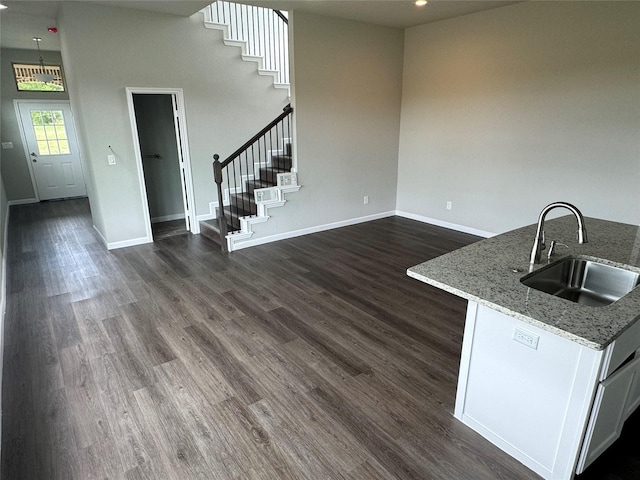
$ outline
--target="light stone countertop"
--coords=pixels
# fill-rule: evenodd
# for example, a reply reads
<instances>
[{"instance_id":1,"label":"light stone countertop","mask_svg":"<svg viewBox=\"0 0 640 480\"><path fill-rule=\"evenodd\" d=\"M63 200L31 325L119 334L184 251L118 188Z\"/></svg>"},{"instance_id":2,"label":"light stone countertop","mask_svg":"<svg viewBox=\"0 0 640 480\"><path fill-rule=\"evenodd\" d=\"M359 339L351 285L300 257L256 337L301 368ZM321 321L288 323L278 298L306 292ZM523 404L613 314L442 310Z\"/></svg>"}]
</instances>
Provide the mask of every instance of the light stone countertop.
<instances>
[{"instance_id":1,"label":"light stone countertop","mask_svg":"<svg viewBox=\"0 0 640 480\"><path fill-rule=\"evenodd\" d=\"M519 280L529 273L529 260L536 229L535 224L480 241L410 268L406 271L409 276L461 297L478 303L596 350L602 350L640 317L640 286L611 305L600 307L585 306L533 289L522 284ZM607 263L628 268L640 272L640 227L632 225L585 217L588 243L578 244L576 240L577 222L573 214L545 221L546 242L548 247L552 239L567 244L569 248L560 247L551 259L552 263L567 255L574 255L603 260ZM534 270L547 265L546 249L542 253L542 263L534 266Z\"/></svg>"}]
</instances>

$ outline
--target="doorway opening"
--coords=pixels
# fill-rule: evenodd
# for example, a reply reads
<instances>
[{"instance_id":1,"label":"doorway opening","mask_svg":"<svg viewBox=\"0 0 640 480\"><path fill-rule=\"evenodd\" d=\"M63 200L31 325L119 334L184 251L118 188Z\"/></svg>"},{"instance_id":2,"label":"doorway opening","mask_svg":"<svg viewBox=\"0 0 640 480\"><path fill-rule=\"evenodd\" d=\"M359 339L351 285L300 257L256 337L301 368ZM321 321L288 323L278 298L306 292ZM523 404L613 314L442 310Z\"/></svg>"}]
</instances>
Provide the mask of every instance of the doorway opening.
<instances>
[{"instance_id":1,"label":"doorway opening","mask_svg":"<svg viewBox=\"0 0 640 480\"><path fill-rule=\"evenodd\" d=\"M197 233L198 225L194 217L192 177L188 155L186 128L181 90L153 89L127 89L128 98L137 157L139 178L147 222L147 230L149 237L155 241L165 238L190 232Z\"/></svg>"}]
</instances>

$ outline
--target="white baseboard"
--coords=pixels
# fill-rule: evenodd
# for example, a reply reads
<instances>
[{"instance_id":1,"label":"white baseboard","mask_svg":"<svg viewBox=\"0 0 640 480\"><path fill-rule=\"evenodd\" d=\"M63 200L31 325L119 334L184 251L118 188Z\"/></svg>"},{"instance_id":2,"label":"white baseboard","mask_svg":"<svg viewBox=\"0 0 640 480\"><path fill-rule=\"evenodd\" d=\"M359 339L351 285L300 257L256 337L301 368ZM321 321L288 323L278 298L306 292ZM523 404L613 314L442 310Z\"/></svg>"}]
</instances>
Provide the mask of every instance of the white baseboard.
<instances>
[{"instance_id":1,"label":"white baseboard","mask_svg":"<svg viewBox=\"0 0 640 480\"><path fill-rule=\"evenodd\" d=\"M141 237L133 239L116 242L111 242L107 244L107 250L111 250L133 246L150 243L153 243L153 240L146 237Z\"/></svg>"},{"instance_id":2,"label":"white baseboard","mask_svg":"<svg viewBox=\"0 0 640 480\"><path fill-rule=\"evenodd\" d=\"M171 221L176 220L184 219L185 217L184 213L179 213L175 214L167 215L156 217L151 218L151 223L155 223Z\"/></svg>"},{"instance_id":3,"label":"white baseboard","mask_svg":"<svg viewBox=\"0 0 640 480\"><path fill-rule=\"evenodd\" d=\"M149 243L153 243L153 240L147 237L142 237L134 239L127 240L116 242L108 242L96 226L94 224L93 228L97 233L101 241L105 247L109 250L117 249Z\"/></svg>"},{"instance_id":4,"label":"white baseboard","mask_svg":"<svg viewBox=\"0 0 640 480\"><path fill-rule=\"evenodd\" d=\"M495 233L489 232L458 224L451 223L433 218L402 211L396 210L395 215L406 218L454 230L486 238L492 237L498 235Z\"/></svg>"},{"instance_id":5,"label":"white baseboard","mask_svg":"<svg viewBox=\"0 0 640 480\"><path fill-rule=\"evenodd\" d=\"M105 247L108 248L108 243L105 238L95 224L93 226L94 231L97 233L100 240Z\"/></svg>"},{"instance_id":6,"label":"white baseboard","mask_svg":"<svg viewBox=\"0 0 640 480\"><path fill-rule=\"evenodd\" d=\"M29 204L38 203L39 201L35 198L29 198L31 199L27 199L9 200L7 203L8 206L19 205Z\"/></svg>"},{"instance_id":7,"label":"white baseboard","mask_svg":"<svg viewBox=\"0 0 640 480\"><path fill-rule=\"evenodd\" d=\"M395 210L367 216L354 218L346 220L307 228L259 238L248 240L234 245L234 250L238 250L250 247L310 234L333 229L357 224L392 216L396 214Z\"/></svg>"}]
</instances>

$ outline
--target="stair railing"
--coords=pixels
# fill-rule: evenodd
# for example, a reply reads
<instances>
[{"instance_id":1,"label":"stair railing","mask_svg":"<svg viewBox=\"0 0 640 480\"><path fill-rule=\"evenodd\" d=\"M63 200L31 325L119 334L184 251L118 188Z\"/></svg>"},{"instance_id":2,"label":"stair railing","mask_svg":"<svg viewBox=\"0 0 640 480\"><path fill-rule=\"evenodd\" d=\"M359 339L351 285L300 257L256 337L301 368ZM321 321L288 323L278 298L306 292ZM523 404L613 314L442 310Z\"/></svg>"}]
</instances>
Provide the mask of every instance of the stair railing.
<instances>
[{"instance_id":1,"label":"stair railing","mask_svg":"<svg viewBox=\"0 0 640 480\"><path fill-rule=\"evenodd\" d=\"M247 55L263 57L263 69L278 72L277 84L289 84L288 26L287 12L260 7L224 1L216 1L203 10L207 21L228 25L229 29L229 39L238 41L247 42Z\"/></svg>"},{"instance_id":2,"label":"stair railing","mask_svg":"<svg viewBox=\"0 0 640 480\"><path fill-rule=\"evenodd\" d=\"M292 118L293 108L288 104L281 114L234 152L221 162L218 154L213 155L214 160L213 165L214 180L217 186L218 207L217 212L217 221L222 249L226 252L226 237L229 232L240 230L240 217L257 214L257 207L252 198L248 184L252 181L263 182L273 185L277 183L277 173L283 173L288 171L273 163L273 156L290 154L287 150L287 144L291 142L292 134Z\"/></svg>"}]
</instances>

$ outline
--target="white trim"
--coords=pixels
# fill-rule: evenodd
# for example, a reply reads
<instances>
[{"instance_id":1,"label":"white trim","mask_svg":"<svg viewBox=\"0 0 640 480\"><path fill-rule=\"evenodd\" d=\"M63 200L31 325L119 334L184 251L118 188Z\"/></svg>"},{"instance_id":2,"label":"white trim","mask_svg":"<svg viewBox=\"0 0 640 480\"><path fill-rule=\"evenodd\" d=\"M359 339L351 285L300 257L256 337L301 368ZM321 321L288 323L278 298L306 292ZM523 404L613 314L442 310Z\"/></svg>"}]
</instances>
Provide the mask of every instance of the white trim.
<instances>
[{"instance_id":1,"label":"white trim","mask_svg":"<svg viewBox=\"0 0 640 480\"><path fill-rule=\"evenodd\" d=\"M106 239L103 235L101 231L99 230L95 224L93 226L94 231L97 233L100 240L105 247L106 248L108 248L108 243Z\"/></svg>"},{"instance_id":2,"label":"white trim","mask_svg":"<svg viewBox=\"0 0 640 480\"><path fill-rule=\"evenodd\" d=\"M100 240L107 250L111 250L144 244L152 243L154 242L146 237L141 237L134 239L125 240L116 242L107 242L106 238L102 234L98 228L94 224L93 227L98 236Z\"/></svg>"},{"instance_id":3,"label":"white trim","mask_svg":"<svg viewBox=\"0 0 640 480\"><path fill-rule=\"evenodd\" d=\"M238 250L249 247L260 245L277 241L287 239L342 227L349 226L374 220L390 217L396 215L396 211L389 211L377 214L361 217L354 218L342 221L302 229L250 240L234 245L234 250Z\"/></svg>"},{"instance_id":4,"label":"white trim","mask_svg":"<svg viewBox=\"0 0 640 480\"><path fill-rule=\"evenodd\" d=\"M82 175L82 179L85 189L85 197L87 193L87 184L85 174L86 170L78 136L77 127L69 99L54 100L22 99L14 99L14 105L17 121L25 155L25 160L27 164L31 179L35 198L35 202L22 202L25 203L36 203L40 201L39 193L33 169L33 162L30 161L29 147L27 143L26 131L22 121L22 115L20 111L20 104L42 104L65 105L71 114L72 128L75 139L75 146ZM11 203L9 205L18 205L22 203Z\"/></svg>"},{"instance_id":5,"label":"white trim","mask_svg":"<svg viewBox=\"0 0 640 480\"><path fill-rule=\"evenodd\" d=\"M108 249L153 242L151 223L141 152L133 99L133 94L160 94L175 95L182 145L183 162L185 166L186 180L186 194L192 207L190 218L191 232L195 234L200 233L199 224L195 212L195 199L191 171L191 162L189 153L188 136L186 128L186 118L185 114L183 89L177 88L133 87L125 87L134 150L136 157L136 164L140 191L142 199L144 220L145 220L146 237L107 244ZM108 245L117 245L112 248Z\"/></svg>"},{"instance_id":6,"label":"white trim","mask_svg":"<svg viewBox=\"0 0 640 480\"><path fill-rule=\"evenodd\" d=\"M209 202L209 212L205 214L196 216L196 221L199 222L215 219L216 217L215 211L218 206L218 202Z\"/></svg>"},{"instance_id":7,"label":"white trim","mask_svg":"<svg viewBox=\"0 0 640 480\"><path fill-rule=\"evenodd\" d=\"M14 99L13 102L20 135L22 141L25 158L29 171L36 202L39 202L39 195L36 182L35 181L35 175L33 171L33 166L31 161L29 161L29 150L27 142L25 127L24 127L20 110L20 103L36 103L38 100L24 100ZM47 103L46 99L43 103ZM68 99L66 104L69 104Z\"/></svg>"},{"instance_id":8,"label":"white trim","mask_svg":"<svg viewBox=\"0 0 640 480\"><path fill-rule=\"evenodd\" d=\"M18 205L29 204L37 203L40 201L36 198L30 198L32 199L27 199L9 200L7 204L8 204L8 206Z\"/></svg>"},{"instance_id":9,"label":"white trim","mask_svg":"<svg viewBox=\"0 0 640 480\"><path fill-rule=\"evenodd\" d=\"M396 210L395 215L406 218L454 230L486 238L492 237L498 234L486 231L485 231L462 225L452 223L432 218L398 210Z\"/></svg>"},{"instance_id":10,"label":"white trim","mask_svg":"<svg viewBox=\"0 0 640 480\"><path fill-rule=\"evenodd\" d=\"M165 216L153 217L151 219L151 223L155 223L171 221L176 220L184 219L185 217L184 213L177 213L179 214L163 215Z\"/></svg>"}]
</instances>

